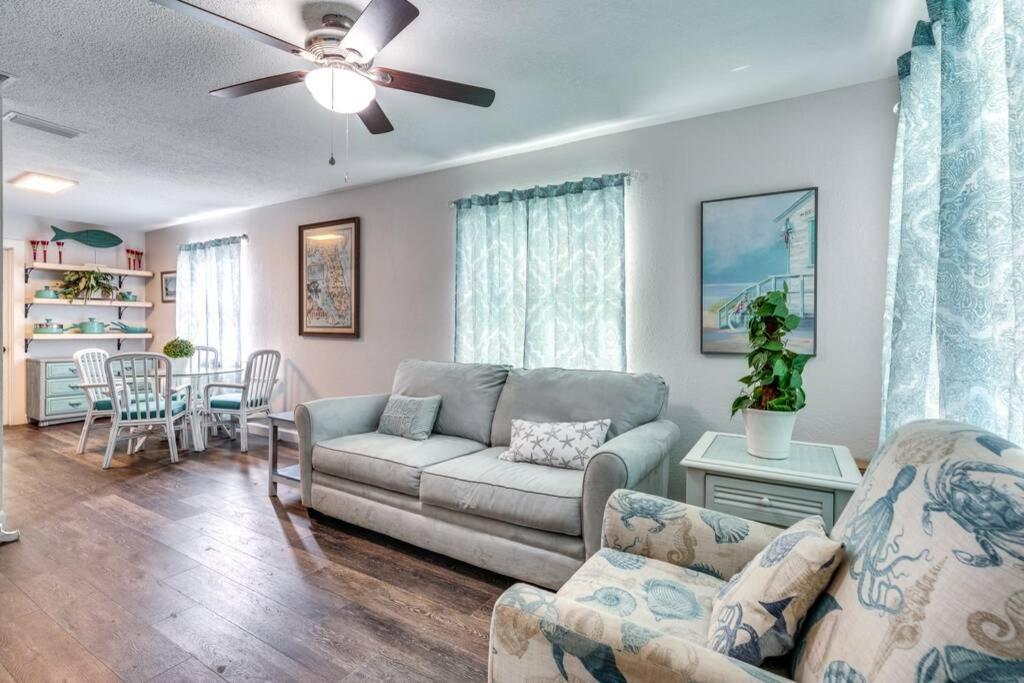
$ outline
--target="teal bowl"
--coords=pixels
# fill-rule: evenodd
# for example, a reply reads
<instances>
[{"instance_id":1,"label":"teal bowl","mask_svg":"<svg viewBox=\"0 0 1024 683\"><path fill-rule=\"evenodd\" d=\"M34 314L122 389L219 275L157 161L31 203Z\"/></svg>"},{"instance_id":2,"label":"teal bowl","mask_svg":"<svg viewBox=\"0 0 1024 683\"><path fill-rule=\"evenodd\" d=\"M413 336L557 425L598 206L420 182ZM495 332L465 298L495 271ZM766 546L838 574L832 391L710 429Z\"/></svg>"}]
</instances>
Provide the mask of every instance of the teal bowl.
<instances>
[{"instance_id":1,"label":"teal bowl","mask_svg":"<svg viewBox=\"0 0 1024 683\"><path fill-rule=\"evenodd\" d=\"M35 298L42 299L58 299L59 297L58 293L50 288L50 286L44 286L44 288L35 292Z\"/></svg>"}]
</instances>

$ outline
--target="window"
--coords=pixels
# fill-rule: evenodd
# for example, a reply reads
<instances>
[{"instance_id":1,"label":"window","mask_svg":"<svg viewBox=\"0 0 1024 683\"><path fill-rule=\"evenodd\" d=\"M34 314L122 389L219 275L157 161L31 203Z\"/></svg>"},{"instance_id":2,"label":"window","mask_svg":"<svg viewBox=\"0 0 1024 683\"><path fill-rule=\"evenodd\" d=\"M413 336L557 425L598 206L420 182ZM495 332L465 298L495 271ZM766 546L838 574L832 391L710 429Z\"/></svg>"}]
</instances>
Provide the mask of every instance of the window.
<instances>
[{"instance_id":1,"label":"window","mask_svg":"<svg viewBox=\"0 0 1024 683\"><path fill-rule=\"evenodd\" d=\"M545 187L461 199L456 202L456 306L455 361L499 363L525 367L556 366L570 368L625 370L624 173Z\"/></svg>"},{"instance_id":2,"label":"window","mask_svg":"<svg viewBox=\"0 0 1024 683\"><path fill-rule=\"evenodd\" d=\"M243 338L243 299L246 293L247 253L247 237L243 235L197 243L183 244L178 248L177 275L176 334L196 344L211 346L219 349L221 362L227 367L242 362Z\"/></svg>"}]
</instances>

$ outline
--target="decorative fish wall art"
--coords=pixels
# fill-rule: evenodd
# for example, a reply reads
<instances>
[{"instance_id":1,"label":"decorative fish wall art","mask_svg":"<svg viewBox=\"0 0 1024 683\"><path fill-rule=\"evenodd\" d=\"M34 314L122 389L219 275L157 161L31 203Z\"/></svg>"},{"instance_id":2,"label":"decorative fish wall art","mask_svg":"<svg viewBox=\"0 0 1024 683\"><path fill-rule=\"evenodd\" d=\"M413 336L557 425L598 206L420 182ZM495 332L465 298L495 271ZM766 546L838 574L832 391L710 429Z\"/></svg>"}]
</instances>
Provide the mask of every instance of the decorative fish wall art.
<instances>
[{"instance_id":1,"label":"decorative fish wall art","mask_svg":"<svg viewBox=\"0 0 1024 683\"><path fill-rule=\"evenodd\" d=\"M51 225L52 230L54 231L53 240L66 240L70 239L95 248L112 248L121 244L123 240L118 236L106 231L94 229L90 229L82 231L74 232L67 231Z\"/></svg>"}]
</instances>

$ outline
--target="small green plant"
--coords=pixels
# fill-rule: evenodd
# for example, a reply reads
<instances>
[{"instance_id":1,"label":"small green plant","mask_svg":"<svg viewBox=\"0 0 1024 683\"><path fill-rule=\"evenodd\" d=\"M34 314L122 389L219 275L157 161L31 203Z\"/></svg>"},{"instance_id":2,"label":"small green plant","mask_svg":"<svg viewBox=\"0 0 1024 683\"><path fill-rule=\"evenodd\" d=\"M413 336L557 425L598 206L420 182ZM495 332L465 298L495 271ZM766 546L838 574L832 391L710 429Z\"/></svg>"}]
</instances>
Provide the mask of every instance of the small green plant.
<instances>
[{"instance_id":1,"label":"small green plant","mask_svg":"<svg viewBox=\"0 0 1024 683\"><path fill-rule=\"evenodd\" d=\"M192 356L195 351L195 347L190 341L176 337L164 345L163 350L163 354L171 358L187 358Z\"/></svg>"},{"instance_id":2,"label":"small green plant","mask_svg":"<svg viewBox=\"0 0 1024 683\"><path fill-rule=\"evenodd\" d=\"M117 293L118 289L113 283L113 276L97 270L89 271L70 271L65 273L61 282L55 287L62 298L71 301L78 299L85 301L93 298L95 294L99 294L101 299L113 300Z\"/></svg>"},{"instance_id":3,"label":"small green plant","mask_svg":"<svg viewBox=\"0 0 1024 683\"><path fill-rule=\"evenodd\" d=\"M802 373L810 356L798 354L785 348L784 339L787 333L797 328L801 317L790 313L787 304L788 286L781 291L773 291L757 297L749 305L748 335L751 349L747 356L750 373L738 380L748 388L732 403L732 414L748 408L760 410L794 412L803 408L807 402L803 386Z\"/></svg>"}]
</instances>

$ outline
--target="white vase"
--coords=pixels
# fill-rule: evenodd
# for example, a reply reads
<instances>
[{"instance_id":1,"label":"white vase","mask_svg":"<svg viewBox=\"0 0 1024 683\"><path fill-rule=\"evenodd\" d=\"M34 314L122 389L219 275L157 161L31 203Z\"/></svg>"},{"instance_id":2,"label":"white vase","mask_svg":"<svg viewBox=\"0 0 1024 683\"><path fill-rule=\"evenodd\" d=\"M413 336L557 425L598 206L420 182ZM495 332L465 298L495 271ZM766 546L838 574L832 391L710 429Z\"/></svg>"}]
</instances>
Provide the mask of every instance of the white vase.
<instances>
[{"instance_id":1,"label":"white vase","mask_svg":"<svg viewBox=\"0 0 1024 683\"><path fill-rule=\"evenodd\" d=\"M789 457L792 438L797 412L768 411L754 409L743 409L748 454L767 459L784 459Z\"/></svg>"},{"instance_id":2,"label":"white vase","mask_svg":"<svg viewBox=\"0 0 1024 683\"><path fill-rule=\"evenodd\" d=\"M177 373L184 373L189 369L191 362L191 357L184 357L180 358L171 358L172 372Z\"/></svg>"}]
</instances>

